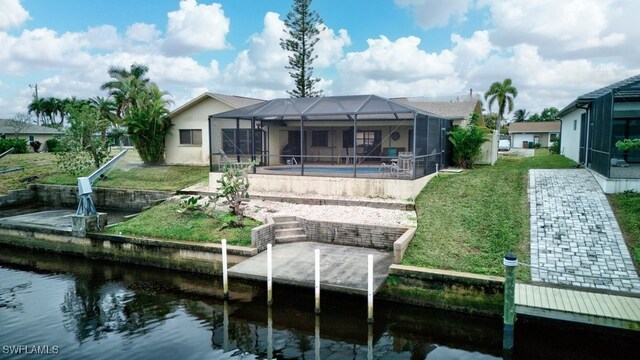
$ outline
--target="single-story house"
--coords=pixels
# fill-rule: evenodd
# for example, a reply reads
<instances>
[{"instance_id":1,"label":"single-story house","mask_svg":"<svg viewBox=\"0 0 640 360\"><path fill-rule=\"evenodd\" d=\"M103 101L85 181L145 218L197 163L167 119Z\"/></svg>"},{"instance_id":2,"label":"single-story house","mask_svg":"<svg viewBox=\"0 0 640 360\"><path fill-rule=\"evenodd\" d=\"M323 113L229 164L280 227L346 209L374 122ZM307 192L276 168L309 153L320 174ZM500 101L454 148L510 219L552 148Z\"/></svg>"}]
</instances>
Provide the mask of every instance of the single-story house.
<instances>
[{"instance_id":1,"label":"single-story house","mask_svg":"<svg viewBox=\"0 0 640 360\"><path fill-rule=\"evenodd\" d=\"M444 101L429 101L428 99L416 97L417 98L409 97L391 98L390 100L422 110L449 118L453 120L453 125L464 127L468 125L472 113L478 114L480 123L482 120L482 104L478 96L469 96L462 99L457 98L456 100Z\"/></svg>"},{"instance_id":2,"label":"single-story house","mask_svg":"<svg viewBox=\"0 0 640 360\"><path fill-rule=\"evenodd\" d=\"M591 170L606 193L614 193L629 190L640 191L640 151L630 152L624 152L617 149L614 143L623 139L635 139L640 138L640 74L580 96L560 111L559 116L562 122L561 133L561 153Z\"/></svg>"},{"instance_id":3,"label":"single-story house","mask_svg":"<svg viewBox=\"0 0 640 360\"><path fill-rule=\"evenodd\" d=\"M447 133L451 127L452 119L376 95L353 95L310 98L288 98L276 99L221 113L212 113L209 119L209 134L211 163L210 185L214 186L220 175L220 166L230 160L239 163L254 161L258 163L250 177L253 191L273 191L330 195L414 197L436 171L449 165L451 153ZM222 118L235 123L234 129L221 124Z\"/></svg>"},{"instance_id":4,"label":"single-story house","mask_svg":"<svg viewBox=\"0 0 640 360\"><path fill-rule=\"evenodd\" d=\"M509 124L509 134L512 148L527 148L531 145L540 144L541 147L549 147L557 140L560 134L561 122L559 121L550 121L546 122L514 122Z\"/></svg>"},{"instance_id":5,"label":"single-story house","mask_svg":"<svg viewBox=\"0 0 640 360\"><path fill-rule=\"evenodd\" d=\"M472 114L477 114L479 123L483 123L482 104L479 96L470 93L469 97L458 98L447 101L430 101L424 98L391 98L390 100L435 114L443 116L452 120L452 125L455 126L467 127ZM477 164L487 164L492 165L497 161L498 155L498 134L491 133L487 135L487 141L482 146L480 155L475 162Z\"/></svg>"},{"instance_id":6,"label":"single-story house","mask_svg":"<svg viewBox=\"0 0 640 360\"><path fill-rule=\"evenodd\" d=\"M210 142L207 119L210 115L260 103L264 101L259 99L206 92L177 108L169 114L173 126L165 140L165 163L170 164L208 165L210 160ZM236 129L235 120L220 119L215 122L216 134L222 134L227 129ZM242 127L249 126L243 123ZM219 146L213 149L218 151Z\"/></svg>"},{"instance_id":7,"label":"single-story house","mask_svg":"<svg viewBox=\"0 0 640 360\"><path fill-rule=\"evenodd\" d=\"M49 127L32 124L26 124L18 122L14 122L14 120L6 119L0 119L0 137L11 138L18 138L25 139L29 145L29 143L37 141L42 144L42 150L46 150L45 145L46 141L52 138L59 138L62 136L63 132L57 129ZM31 150L31 147L27 148Z\"/></svg>"}]
</instances>

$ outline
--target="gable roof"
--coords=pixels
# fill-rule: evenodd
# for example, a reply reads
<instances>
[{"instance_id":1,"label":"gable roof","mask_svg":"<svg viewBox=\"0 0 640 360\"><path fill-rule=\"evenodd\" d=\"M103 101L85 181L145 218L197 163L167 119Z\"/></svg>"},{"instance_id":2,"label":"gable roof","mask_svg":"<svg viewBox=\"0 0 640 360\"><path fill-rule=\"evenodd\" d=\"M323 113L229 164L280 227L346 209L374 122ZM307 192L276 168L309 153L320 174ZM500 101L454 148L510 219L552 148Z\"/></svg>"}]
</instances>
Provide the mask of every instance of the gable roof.
<instances>
[{"instance_id":1,"label":"gable roof","mask_svg":"<svg viewBox=\"0 0 640 360\"><path fill-rule=\"evenodd\" d=\"M393 98L389 99L398 103L410 106L421 110L440 115L456 120L461 119L468 119L470 114L474 112L478 105L479 101L477 98L465 99L458 101L428 101L422 98L408 98Z\"/></svg>"},{"instance_id":2,"label":"gable roof","mask_svg":"<svg viewBox=\"0 0 640 360\"><path fill-rule=\"evenodd\" d=\"M561 117L572 111L580 106L588 103L610 92L615 92L614 97L640 97L640 74L639 74L601 88L587 93L580 96L564 108L557 115Z\"/></svg>"},{"instance_id":3,"label":"gable roof","mask_svg":"<svg viewBox=\"0 0 640 360\"><path fill-rule=\"evenodd\" d=\"M207 99L212 98L221 102L235 109L260 103L264 102L265 100L253 98L237 96L233 95L227 95L215 93L206 92L193 99L175 109L169 114L169 117L172 118L201 102Z\"/></svg>"},{"instance_id":4,"label":"gable roof","mask_svg":"<svg viewBox=\"0 0 640 360\"><path fill-rule=\"evenodd\" d=\"M555 133L560 132L561 122L559 121L550 121L546 122L515 122L509 124L509 133Z\"/></svg>"},{"instance_id":5,"label":"gable roof","mask_svg":"<svg viewBox=\"0 0 640 360\"><path fill-rule=\"evenodd\" d=\"M441 116L410 106L404 105L389 99L374 95L349 95L347 96L328 96L304 98L281 98L250 106L211 115L216 118L276 120L305 118L305 120L351 120L355 114L360 119L380 119L384 118L395 119L413 119L415 114L423 114L435 117Z\"/></svg>"},{"instance_id":6,"label":"gable roof","mask_svg":"<svg viewBox=\"0 0 640 360\"><path fill-rule=\"evenodd\" d=\"M20 130L19 134L30 135L34 135L38 134L45 135L49 135L62 134L63 132L57 129L49 127L32 124L28 124L26 127ZM9 119L0 119L0 134L5 134L9 135L11 134L15 134L15 128L9 125Z\"/></svg>"}]
</instances>

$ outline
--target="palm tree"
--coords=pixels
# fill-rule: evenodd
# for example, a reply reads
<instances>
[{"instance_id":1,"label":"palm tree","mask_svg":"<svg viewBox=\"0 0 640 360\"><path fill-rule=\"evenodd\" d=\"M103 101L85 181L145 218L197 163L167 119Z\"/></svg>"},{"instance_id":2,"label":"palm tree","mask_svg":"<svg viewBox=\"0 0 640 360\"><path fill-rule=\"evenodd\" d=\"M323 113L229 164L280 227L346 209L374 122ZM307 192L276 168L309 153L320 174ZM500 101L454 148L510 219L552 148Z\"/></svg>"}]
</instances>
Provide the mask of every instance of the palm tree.
<instances>
[{"instance_id":1,"label":"palm tree","mask_svg":"<svg viewBox=\"0 0 640 360\"><path fill-rule=\"evenodd\" d=\"M34 98L30 104L28 106L28 112L29 114L34 113L36 116L37 121L37 125L40 125L41 119L41 117L43 113L43 105L44 99L40 98Z\"/></svg>"},{"instance_id":2,"label":"palm tree","mask_svg":"<svg viewBox=\"0 0 640 360\"><path fill-rule=\"evenodd\" d=\"M148 85L150 81L146 75L149 69L146 65L136 64L132 64L129 71L123 67L111 66L108 71L109 76L113 79L101 85L101 90L109 90L109 96L112 97L116 104L116 115L123 118L128 108L135 105L135 96L140 90Z\"/></svg>"},{"instance_id":3,"label":"palm tree","mask_svg":"<svg viewBox=\"0 0 640 360\"><path fill-rule=\"evenodd\" d=\"M513 86L510 78L506 78L502 83L498 82L493 83L485 94L485 98L488 102L489 109L491 109L493 103L497 101L498 108L496 125L496 129L499 133L501 126L501 121L505 113L505 109L509 114L513 109L513 102L518 93L517 89Z\"/></svg>"},{"instance_id":4,"label":"palm tree","mask_svg":"<svg viewBox=\"0 0 640 360\"><path fill-rule=\"evenodd\" d=\"M519 109L515 111L513 115L513 118L515 122L522 122L527 121L528 118L530 114L526 109Z\"/></svg>"},{"instance_id":5,"label":"palm tree","mask_svg":"<svg viewBox=\"0 0 640 360\"><path fill-rule=\"evenodd\" d=\"M56 116L58 106L57 105L57 99L52 97L51 97L44 99L42 105L42 113L44 114L45 118L48 118L47 124L53 124L54 122L55 114Z\"/></svg>"},{"instance_id":6,"label":"palm tree","mask_svg":"<svg viewBox=\"0 0 640 360\"><path fill-rule=\"evenodd\" d=\"M155 83L151 82L145 89L133 95L132 104L135 104L128 109L123 120L127 127L127 131L139 154L144 163L154 165L161 164L164 160L165 138L169 131L172 125L168 115L169 113L168 106L173 102L165 97L169 95L167 92L161 91Z\"/></svg>"}]
</instances>

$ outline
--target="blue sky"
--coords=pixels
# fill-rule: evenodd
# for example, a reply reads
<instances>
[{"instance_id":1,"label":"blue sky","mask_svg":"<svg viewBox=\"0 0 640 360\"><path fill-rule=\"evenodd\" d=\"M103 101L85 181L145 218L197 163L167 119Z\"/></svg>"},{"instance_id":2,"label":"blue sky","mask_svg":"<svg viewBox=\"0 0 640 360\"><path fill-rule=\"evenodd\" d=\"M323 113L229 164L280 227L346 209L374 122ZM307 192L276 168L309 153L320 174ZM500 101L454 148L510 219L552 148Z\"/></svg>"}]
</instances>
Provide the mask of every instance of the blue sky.
<instances>
[{"instance_id":1,"label":"blue sky","mask_svg":"<svg viewBox=\"0 0 640 360\"><path fill-rule=\"evenodd\" d=\"M315 74L321 78L320 86L326 95L374 93L385 97L408 96L450 99L467 95L470 88L481 94L495 81L510 77L519 91L515 106L535 113L548 106L562 107L579 95L602 86L640 73L640 30L636 25L640 2L631 0L447 0L314 0L312 6L326 23L316 50ZM0 0L0 118L12 117L16 112L25 112L33 94L28 85L37 83L40 97L90 97L107 95L99 90L99 85L108 80L107 70L110 65L128 66L135 62L150 66L150 78L172 94L176 107L205 91L263 98L283 97L293 84L286 71L287 54L278 47L279 40L284 34L282 21L292 6L289 0L241 0L215 1L193 0L82 1L76 0Z\"/></svg>"}]
</instances>

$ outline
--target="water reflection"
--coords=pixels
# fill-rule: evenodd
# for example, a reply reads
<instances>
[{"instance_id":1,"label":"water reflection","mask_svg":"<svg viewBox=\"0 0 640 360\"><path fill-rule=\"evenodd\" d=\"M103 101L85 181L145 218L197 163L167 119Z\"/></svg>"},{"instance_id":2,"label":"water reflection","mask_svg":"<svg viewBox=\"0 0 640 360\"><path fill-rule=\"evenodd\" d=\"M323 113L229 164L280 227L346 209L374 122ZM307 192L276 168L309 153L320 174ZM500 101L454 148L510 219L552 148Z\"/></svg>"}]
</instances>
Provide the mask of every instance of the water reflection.
<instances>
[{"instance_id":1,"label":"water reflection","mask_svg":"<svg viewBox=\"0 0 640 360\"><path fill-rule=\"evenodd\" d=\"M0 277L3 281L0 292L0 339L9 344L54 344L61 347L63 358L111 359L116 358L183 358L274 359L436 359L455 358L490 359L501 355L501 324L499 319L488 319L378 301L375 322L367 324L366 298L323 293L323 312L317 316L313 311L314 291L278 287L273 306L267 306L265 284L230 282L230 301L223 300L222 285L211 277L145 268L9 249L0 249ZM516 329L518 334L527 334L527 339L516 339L516 358L526 358L540 353L552 359L554 353L576 355L581 358L595 358L602 353L580 346L551 351L530 339L541 338L539 334ZM631 352L637 350L624 335L615 350ZM600 346L611 339L599 332L598 337ZM576 339L585 335L562 335ZM536 331L546 333L548 329Z\"/></svg>"}]
</instances>

